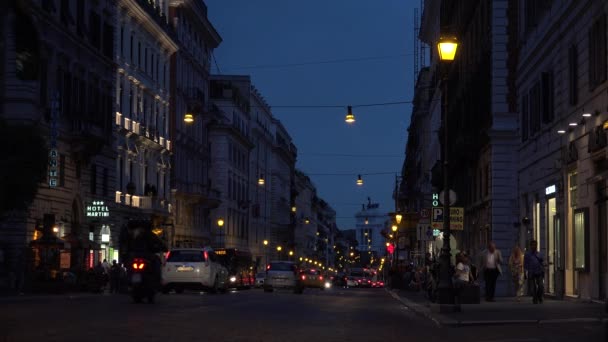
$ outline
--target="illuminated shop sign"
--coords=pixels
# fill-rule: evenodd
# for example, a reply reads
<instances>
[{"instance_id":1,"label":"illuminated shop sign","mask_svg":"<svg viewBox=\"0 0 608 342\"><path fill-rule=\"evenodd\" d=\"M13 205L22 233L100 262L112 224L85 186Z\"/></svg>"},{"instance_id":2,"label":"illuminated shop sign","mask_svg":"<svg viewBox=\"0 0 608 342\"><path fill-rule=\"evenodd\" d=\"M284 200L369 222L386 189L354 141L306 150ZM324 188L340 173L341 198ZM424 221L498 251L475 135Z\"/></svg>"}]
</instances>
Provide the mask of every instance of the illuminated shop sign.
<instances>
[{"instance_id":1,"label":"illuminated shop sign","mask_svg":"<svg viewBox=\"0 0 608 342\"><path fill-rule=\"evenodd\" d=\"M556 187L555 185L551 185L551 186L546 187L545 191L546 195L548 195L552 194L556 192Z\"/></svg>"},{"instance_id":2,"label":"illuminated shop sign","mask_svg":"<svg viewBox=\"0 0 608 342\"><path fill-rule=\"evenodd\" d=\"M86 216L89 217L109 217L109 211L108 207L104 204L104 201L93 201L91 204L86 207Z\"/></svg>"},{"instance_id":3,"label":"illuminated shop sign","mask_svg":"<svg viewBox=\"0 0 608 342\"><path fill-rule=\"evenodd\" d=\"M439 194L435 193L433 193L432 196L432 206L434 207L438 207L439 205Z\"/></svg>"}]
</instances>

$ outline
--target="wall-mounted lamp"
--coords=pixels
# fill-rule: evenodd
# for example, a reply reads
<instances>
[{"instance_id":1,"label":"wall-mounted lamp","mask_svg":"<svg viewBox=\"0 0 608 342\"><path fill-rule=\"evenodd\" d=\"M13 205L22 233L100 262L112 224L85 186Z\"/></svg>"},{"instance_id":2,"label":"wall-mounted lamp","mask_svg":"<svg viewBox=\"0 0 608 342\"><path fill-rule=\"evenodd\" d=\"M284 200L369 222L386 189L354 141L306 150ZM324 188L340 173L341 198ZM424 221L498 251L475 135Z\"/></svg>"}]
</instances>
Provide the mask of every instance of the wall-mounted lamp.
<instances>
[{"instance_id":1,"label":"wall-mounted lamp","mask_svg":"<svg viewBox=\"0 0 608 342\"><path fill-rule=\"evenodd\" d=\"M218 217L217 224L220 228L221 227L224 225L224 221L223 218L220 217L219 219Z\"/></svg>"},{"instance_id":2,"label":"wall-mounted lamp","mask_svg":"<svg viewBox=\"0 0 608 342\"><path fill-rule=\"evenodd\" d=\"M260 185L264 185L265 183L264 175L262 174L261 173L258 180L258 184Z\"/></svg>"},{"instance_id":3,"label":"wall-mounted lamp","mask_svg":"<svg viewBox=\"0 0 608 342\"><path fill-rule=\"evenodd\" d=\"M184 119L183 119L186 124L192 124L194 121L194 115L191 113L187 113L184 115Z\"/></svg>"}]
</instances>

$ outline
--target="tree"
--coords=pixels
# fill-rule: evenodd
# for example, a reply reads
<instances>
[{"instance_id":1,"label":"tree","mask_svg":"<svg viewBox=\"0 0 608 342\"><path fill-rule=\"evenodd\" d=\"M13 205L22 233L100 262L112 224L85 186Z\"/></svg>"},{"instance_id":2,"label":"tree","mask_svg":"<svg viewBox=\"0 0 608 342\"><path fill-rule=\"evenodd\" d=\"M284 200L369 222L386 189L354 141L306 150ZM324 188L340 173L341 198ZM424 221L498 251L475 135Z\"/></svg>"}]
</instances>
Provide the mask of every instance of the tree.
<instances>
[{"instance_id":1,"label":"tree","mask_svg":"<svg viewBox=\"0 0 608 342\"><path fill-rule=\"evenodd\" d=\"M26 210L35 197L41 182L45 181L48 161L46 143L39 129L33 125L11 125L0 119L0 215L12 210Z\"/></svg>"}]
</instances>

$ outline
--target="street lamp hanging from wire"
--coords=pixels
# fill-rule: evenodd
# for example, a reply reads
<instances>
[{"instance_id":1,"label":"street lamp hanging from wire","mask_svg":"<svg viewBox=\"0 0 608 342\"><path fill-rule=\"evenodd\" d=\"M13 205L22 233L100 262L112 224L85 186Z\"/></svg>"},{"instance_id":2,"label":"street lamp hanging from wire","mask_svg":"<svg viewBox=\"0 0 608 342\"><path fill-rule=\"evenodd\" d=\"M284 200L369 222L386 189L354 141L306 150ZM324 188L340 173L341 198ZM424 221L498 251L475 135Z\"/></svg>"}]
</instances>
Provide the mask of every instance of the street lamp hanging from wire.
<instances>
[{"instance_id":1,"label":"street lamp hanging from wire","mask_svg":"<svg viewBox=\"0 0 608 342\"><path fill-rule=\"evenodd\" d=\"M349 106L347 107L348 111L345 117L345 122L350 124L355 122L355 117L353 113L352 112L352 106Z\"/></svg>"},{"instance_id":2,"label":"street lamp hanging from wire","mask_svg":"<svg viewBox=\"0 0 608 342\"><path fill-rule=\"evenodd\" d=\"M358 179L357 179L356 183L358 186L362 186L363 185L363 181L361 175L358 175Z\"/></svg>"}]
</instances>

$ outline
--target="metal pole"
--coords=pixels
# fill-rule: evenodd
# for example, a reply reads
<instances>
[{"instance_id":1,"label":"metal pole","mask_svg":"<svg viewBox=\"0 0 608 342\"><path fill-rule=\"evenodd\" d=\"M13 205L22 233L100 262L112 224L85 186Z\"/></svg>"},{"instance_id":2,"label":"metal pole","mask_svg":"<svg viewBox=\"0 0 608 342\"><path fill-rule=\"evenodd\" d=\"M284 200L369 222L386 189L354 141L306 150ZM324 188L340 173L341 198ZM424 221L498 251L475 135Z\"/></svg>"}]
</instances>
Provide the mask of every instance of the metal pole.
<instances>
[{"instance_id":1,"label":"metal pole","mask_svg":"<svg viewBox=\"0 0 608 342\"><path fill-rule=\"evenodd\" d=\"M447 70L443 70L442 85L442 111L443 133L444 142L442 146L443 172L443 186L444 190L443 203L443 245L441 250L440 277L438 287L438 295L439 303L444 304L454 304L454 297L452 291L452 280L450 274L451 253L450 242L450 206L448 164L448 148L449 144L448 133L448 107L447 109L448 99ZM441 67L445 68L448 66L444 65Z\"/></svg>"}]
</instances>

